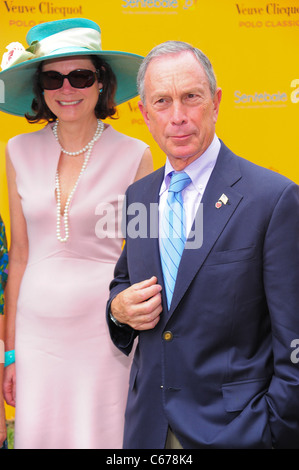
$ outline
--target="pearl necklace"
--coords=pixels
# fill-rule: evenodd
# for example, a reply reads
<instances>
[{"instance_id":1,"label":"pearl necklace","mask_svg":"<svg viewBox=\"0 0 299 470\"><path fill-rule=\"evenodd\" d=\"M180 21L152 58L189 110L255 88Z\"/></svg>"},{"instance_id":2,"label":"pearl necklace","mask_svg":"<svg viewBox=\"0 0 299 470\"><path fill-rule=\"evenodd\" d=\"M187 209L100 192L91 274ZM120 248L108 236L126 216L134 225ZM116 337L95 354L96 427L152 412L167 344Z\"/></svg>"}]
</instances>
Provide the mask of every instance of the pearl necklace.
<instances>
[{"instance_id":1,"label":"pearl necklace","mask_svg":"<svg viewBox=\"0 0 299 470\"><path fill-rule=\"evenodd\" d=\"M63 216L64 224L64 231L65 235L63 238L61 235L61 196L58 170L57 169L55 181L56 185L57 204L56 213L57 219L57 223L56 232L58 241L62 242L62 243L67 241L69 237L69 225L68 227L69 209L70 203L73 196L78 185L79 181L87 166L93 147L95 143L100 137L104 129L104 123L100 120L98 120L98 125L94 136L88 144L81 150L77 152L67 152L61 147L62 152L72 156L78 155L83 153L87 150L83 163L82 167L77 180L67 200L65 207ZM56 122L53 128L53 132L56 139L59 143L58 135L57 132L58 122Z\"/></svg>"},{"instance_id":2,"label":"pearl necklace","mask_svg":"<svg viewBox=\"0 0 299 470\"><path fill-rule=\"evenodd\" d=\"M54 125L52 130L53 130L54 135L61 148L61 151L67 155L72 156L76 156L80 155L84 153L88 150L90 146L94 144L95 142L100 136L102 132L103 123L98 118L98 123L96 131L93 137L87 145L80 150L75 152L69 152L64 149L61 145L59 141L58 134L58 127L59 121L57 120Z\"/></svg>"}]
</instances>

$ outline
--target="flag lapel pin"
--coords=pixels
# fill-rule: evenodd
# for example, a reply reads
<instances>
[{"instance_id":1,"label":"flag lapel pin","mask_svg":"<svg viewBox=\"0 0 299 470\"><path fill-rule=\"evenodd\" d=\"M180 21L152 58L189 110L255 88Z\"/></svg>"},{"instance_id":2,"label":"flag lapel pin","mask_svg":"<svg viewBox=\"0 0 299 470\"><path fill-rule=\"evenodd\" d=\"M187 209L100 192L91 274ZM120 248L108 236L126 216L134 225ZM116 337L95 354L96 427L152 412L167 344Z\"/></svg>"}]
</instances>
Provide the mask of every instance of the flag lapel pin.
<instances>
[{"instance_id":1,"label":"flag lapel pin","mask_svg":"<svg viewBox=\"0 0 299 470\"><path fill-rule=\"evenodd\" d=\"M223 193L215 204L215 206L217 209L221 208L224 203L225 206L228 202L228 197Z\"/></svg>"}]
</instances>

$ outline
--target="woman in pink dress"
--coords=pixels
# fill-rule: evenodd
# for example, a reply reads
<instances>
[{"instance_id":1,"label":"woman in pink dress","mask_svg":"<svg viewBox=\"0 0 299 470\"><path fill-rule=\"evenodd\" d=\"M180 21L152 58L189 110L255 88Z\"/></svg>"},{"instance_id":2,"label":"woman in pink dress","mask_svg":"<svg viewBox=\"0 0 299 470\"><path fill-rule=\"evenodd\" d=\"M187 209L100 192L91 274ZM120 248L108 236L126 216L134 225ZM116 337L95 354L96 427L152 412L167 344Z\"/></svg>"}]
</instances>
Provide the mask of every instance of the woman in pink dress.
<instances>
[{"instance_id":1,"label":"woman in pink dress","mask_svg":"<svg viewBox=\"0 0 299 470\"><path fill-rule=\"evenodd\" d=\"M130 359L118 353L109 338L105 317L109 283L122 247L122 238L119 224L122 202L127 186L137 179L152 171L151 154L146 144L116 131L101 120L114 115L116 105L137 95L135 80L141 57L132 54L101 50L100 29L94 22L83 19L69 19L37 25L27 35L28 49L13 45L3 60L0 76L5 85L5 103L0 106L1 111L26 116L29 122L47 121L47 125L39 131L13 137L7 144L7 173L11 219L10 265L7 286L7 321L6 350L15 352L15 363L6 367L4 390L7 403L16 407L15 418L15 448L73 449L78 448L121 448Z\"/></svg>"}]
</instances>

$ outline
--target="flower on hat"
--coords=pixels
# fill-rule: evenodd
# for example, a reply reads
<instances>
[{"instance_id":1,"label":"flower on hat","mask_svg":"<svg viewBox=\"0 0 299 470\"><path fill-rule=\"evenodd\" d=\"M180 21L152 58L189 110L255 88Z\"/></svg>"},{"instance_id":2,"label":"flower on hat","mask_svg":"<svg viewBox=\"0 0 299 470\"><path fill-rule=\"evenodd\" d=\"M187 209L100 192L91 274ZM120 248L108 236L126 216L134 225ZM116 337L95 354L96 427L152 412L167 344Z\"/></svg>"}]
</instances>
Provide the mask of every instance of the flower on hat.
<instances>
[{"instance_id":1,"label":"flower on hat","mask_svg":"<svg viewBox=\"0 0 299 470\"><path fill-rule=\"evenodd\" d=\"M28 60L34 56L28 47L27 51L22 44L18 42L13 42L6 46L7 52L3 54L1 65L2 70L4 70L18 63Z\"/></svg>"},{"instance_id":2,"label":"flower on hat","mask_svg":"<svg viewBox=\"0 0 299 470\"><path fill-rule=\"evenodd\" d=\"M1 66L2 70L6 69L8 67L13 64L18 57L20 57L25 50L25 49L21 43L17 42L12 42L5 48L9 51L3 54L3 56Z\"/></svg>"}]
</instances>

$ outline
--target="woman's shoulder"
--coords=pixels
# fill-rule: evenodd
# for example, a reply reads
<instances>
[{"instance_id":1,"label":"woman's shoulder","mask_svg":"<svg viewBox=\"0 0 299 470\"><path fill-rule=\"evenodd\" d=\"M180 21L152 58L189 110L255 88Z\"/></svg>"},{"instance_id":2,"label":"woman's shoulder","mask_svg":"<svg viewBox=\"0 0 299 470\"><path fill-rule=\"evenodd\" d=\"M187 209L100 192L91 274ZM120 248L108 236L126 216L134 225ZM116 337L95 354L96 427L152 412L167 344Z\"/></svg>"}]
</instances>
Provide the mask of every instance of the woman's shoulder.
<instances>
[{"instance_id":1,"label":"woman's shoulder","mask_svg":"<svg viewBox=\"0 0 299 470\"><path fill-rule=\"evenodd\" d=\"M136 137L126 134L115 129L110 125L108 124L105 131L107 136L110 140L116 144L126 144L134 146L141 146L145 148L148 147L148 144Z\"/></svg>"},{"instance_id":2,"label":"woman's shoulder","mask_svg":"<svg viewBox=\"0 0 299 470\"><path fill-rule=\"evenodd\" d=\"M32 132L24 133L16 135L8 140L8 147L17 145L27 145L31 143L29 142L33 142L41 139L45 139L49 134L50 136L50 131L51 129L49 125L46 126L38 130L36 130Z\"/></svg>"}]
</instances>

